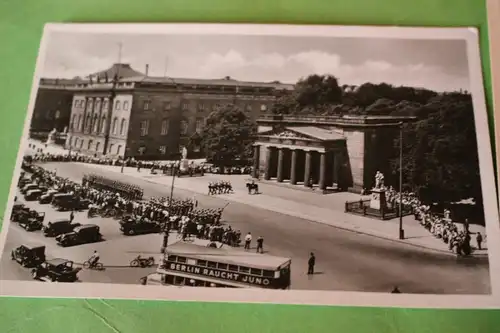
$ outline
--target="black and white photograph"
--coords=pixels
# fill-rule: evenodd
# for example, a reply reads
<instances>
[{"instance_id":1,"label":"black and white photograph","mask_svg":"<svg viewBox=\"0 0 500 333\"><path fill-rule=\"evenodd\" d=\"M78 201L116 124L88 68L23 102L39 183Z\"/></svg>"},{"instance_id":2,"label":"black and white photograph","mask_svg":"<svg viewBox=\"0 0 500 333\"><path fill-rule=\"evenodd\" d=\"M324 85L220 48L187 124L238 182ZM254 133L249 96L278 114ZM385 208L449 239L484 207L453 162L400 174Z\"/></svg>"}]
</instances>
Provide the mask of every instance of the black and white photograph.
<instances>
[{"instance_id":1,"label":"black and white photograph","mask_svg":"<svg viewBox=\"0 0 500 333\"><path fill-rule=\"evenodd\" d=\"M286 295L298 295L293 302L316 302L307 294L325 297L317 303L356 303L356 295L370 294L389 302L415 296L428 297L454 295L464 306L474 306L466 297L494 298L498 277L500 236L497 198L477 32L470 29L283 26L235 25L53 24L46 26L37 63L27 120L2 228L0 271L0 294L18 296L153 298L208 300L247 300L243 295L259 297L258 301L287 302Z\"/></svg>"}]
</instances>

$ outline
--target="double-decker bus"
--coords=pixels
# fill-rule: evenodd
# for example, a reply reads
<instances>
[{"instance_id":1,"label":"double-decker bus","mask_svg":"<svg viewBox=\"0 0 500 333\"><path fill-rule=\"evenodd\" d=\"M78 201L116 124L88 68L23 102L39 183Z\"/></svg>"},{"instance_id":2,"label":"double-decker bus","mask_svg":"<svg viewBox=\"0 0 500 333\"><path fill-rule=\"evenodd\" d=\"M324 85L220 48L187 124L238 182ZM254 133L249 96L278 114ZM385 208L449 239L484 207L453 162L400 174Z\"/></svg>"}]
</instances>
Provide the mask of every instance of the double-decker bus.
<instances>
[{"instance_id":1,"label":"double-decker bus","mask_svg":"<svg viewBox=\"0 0 500 333\"><path fill-rule=\"evenodd\" d=\"M289 289L291 282L291 259L263 254L247 252L224 246L220 248L216 248L190 243L179 242L168 247L163 262L159 264L156 272L141 279L141 284L152 285L160 285L206 287L249 288Z\"/></svg>"}]
</instances>

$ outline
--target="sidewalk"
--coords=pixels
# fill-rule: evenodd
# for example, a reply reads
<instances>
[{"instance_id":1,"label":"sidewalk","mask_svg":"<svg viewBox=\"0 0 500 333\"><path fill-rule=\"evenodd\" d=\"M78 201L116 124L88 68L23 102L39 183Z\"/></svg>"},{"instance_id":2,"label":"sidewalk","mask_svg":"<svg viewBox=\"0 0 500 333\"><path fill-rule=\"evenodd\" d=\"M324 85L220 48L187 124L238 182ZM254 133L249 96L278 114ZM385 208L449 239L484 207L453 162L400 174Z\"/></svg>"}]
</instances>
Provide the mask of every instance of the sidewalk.
<instances>
[{"instance_id":1,"label":"sidewalk","mask_svg":"<svg viewBox=\"0 0 500 333\"><path fill-rule=\"evenodd\" d=\"M399 220L395 219L385 221L344 213L344 207L345 201L359 200L361 196L351 193L334 193L325 195L282 187L263 183L259 183L259 188L262 194L256 195L248 195L245 185L248 175L221 175L207 174L203 177L176 178L175 187L207 196L209 182L219 180L230 180L236 193L216 195L230 202L235 202L300 218L342 229L419 247L444 253L452 254L447 244L436 238L416 221L413 216L407 216L403 218L403 225L406 239L398 240ZM139 173L135 168L125 168L124 175L167 186L171 185L172 177L161 175L151 175L147 169ZM89 166L113 172L121 173L119 167L101 165L85 164ZM469 228L473 233L479 231L484 235L485 227L473 225ZM474 255L487 255L487 250L476 251ZM485 241L484 247L488 248Z\"/></svg>"}]
</instances>

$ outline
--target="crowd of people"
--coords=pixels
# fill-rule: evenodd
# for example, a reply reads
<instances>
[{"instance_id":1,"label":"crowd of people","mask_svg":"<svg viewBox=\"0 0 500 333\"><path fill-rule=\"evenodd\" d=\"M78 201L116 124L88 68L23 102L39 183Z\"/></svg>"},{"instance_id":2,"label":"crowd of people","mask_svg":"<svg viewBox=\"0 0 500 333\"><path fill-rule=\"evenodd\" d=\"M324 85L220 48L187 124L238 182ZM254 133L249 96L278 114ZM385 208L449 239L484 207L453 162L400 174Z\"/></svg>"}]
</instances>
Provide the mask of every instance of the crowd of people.
<instances>
[{"instance_id":1,"label":"crowd of people","mask_svg":"<svg viewBox=\"0 0 500 333\"><path fill-rule=\"evenodd\" d=\"M423 203L419 200L415 193L406 192L402 193L397 192L390 188L387 193L387 197L397 206L401 199L402 207L407 207L412 209L415 219L437 238L448 244L449 249L458 255L469 255L472 253L471 240L471 235L469 228L468 221L464 220L463 228L459 228L455 222L451 219L451 213L449 209L444 209L443 213L439 214L432 211L430 206ZM476 239L478 249L481 249L482 235L478 232Z\"/></svg>"},{"instance_id":2,"label":"crowd of people","mask_svg":"<svg viewBox=\"0 0 500 333\"><path fill-rule=\"evenodd\" d=\"M250 174L252 167L248 166L238 167L221 167L200 161L190 161L185 168L180 168L180 161L149 161L137 160L133 158L121 159L107 157L89 156L76 153L68 154L57 154L45 153L41 150L37 150L35 154L30 157L33 161L42 162L75 162L104 165L134 167L140 172L141 168L149 170L153 173L161 172L167 175L171 175L175 172L179 176L187 175L191 176L196 175L203 175L204 173L223 174Z\"/></svg>"},{"instance_id":3,"label":"crowd of people","mask_svg":"<svg viewBox=\"0 0 500 333\"><path fill-rule=\"evenodd\" d=\"M98 215L109 217L117 217L137 222L152 222L160 224L163 230L178 231L180 237L184 240L194 237L227 244L233 246L239 246L241 234L240 230L234 230L229 226L225 226L220 222L224 208L198 208L196 200L192 199L180 199L164 197L160 198L152 198L148 200L138 200L122 196L120 191L124 184L108 180L105 188L91 186L88 175L86 181L80 184L56 175L54 171L49 171L37 165L32 165L30 171L32 180L63 193L69 193L78 199L91 201L88 212L89 218ZM25 178L25 172L20 176ZM113 184L118 186L114 189Z\"/></svg>"}]
</instances>

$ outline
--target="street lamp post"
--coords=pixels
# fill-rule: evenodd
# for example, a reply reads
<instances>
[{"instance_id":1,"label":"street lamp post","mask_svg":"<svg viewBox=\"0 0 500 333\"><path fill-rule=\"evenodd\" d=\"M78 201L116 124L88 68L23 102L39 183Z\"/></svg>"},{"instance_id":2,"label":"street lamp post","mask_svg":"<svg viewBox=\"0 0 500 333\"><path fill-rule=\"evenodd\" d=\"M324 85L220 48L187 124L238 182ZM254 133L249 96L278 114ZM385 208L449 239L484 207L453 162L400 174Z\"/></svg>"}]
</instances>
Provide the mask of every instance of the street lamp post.
<instances>
[{"instance_id":1,"label":"street lamp post","mask_svg":"<svg viewBox=\"0 0 500 333\"><path fill-rule=\"evenodd\" d=\"M178 168L177 163L174 163L174 165L172 171L172 179L170 195L168 205L169 209L169 213L171 213L172 209L173 198L174 186ZM161 251L164 255L166 253L166 249L168 245L168 242L170 230L170 223L171 222L167 221L167 224L163 234L163 241Z\"/></svg>"},{"instance_id":2,"label":"street lamp post","mask_svg":"<svg viewBox=\"0 0 500 333\"><path fill-rule=\"evenodd\" d=\"M399 239L404 239L405 235L403 227L403 213L402 209L403 193L403 124L402 121L399 125L400 138L399 143L400 148L399 157L399 191L400 195L399 202Z\"/></svg>"}]
</instances>

